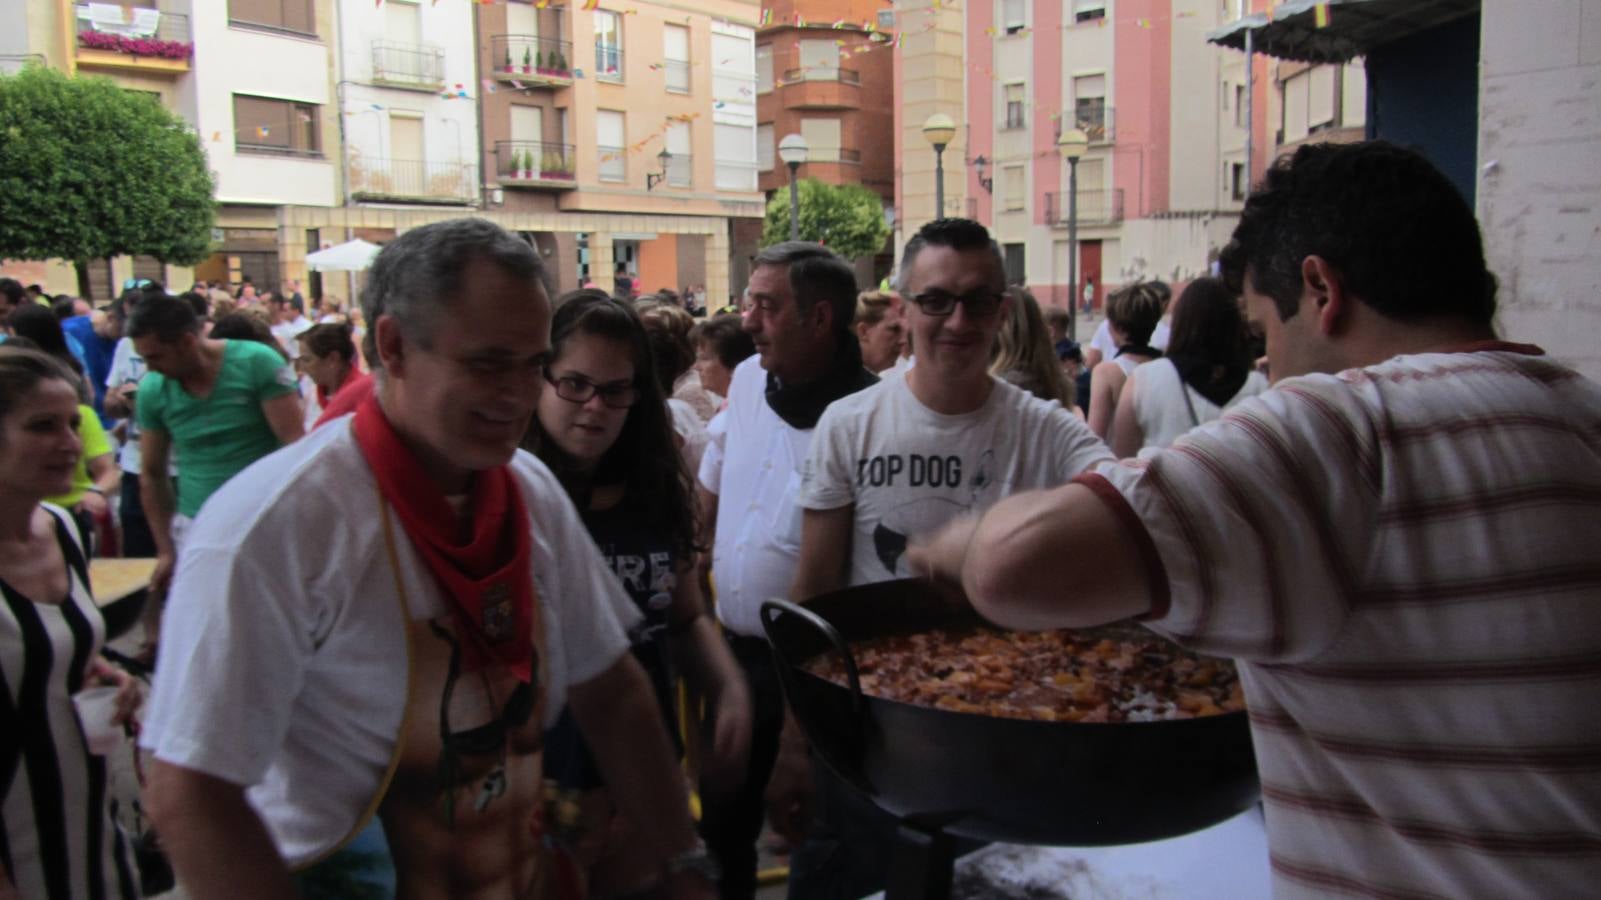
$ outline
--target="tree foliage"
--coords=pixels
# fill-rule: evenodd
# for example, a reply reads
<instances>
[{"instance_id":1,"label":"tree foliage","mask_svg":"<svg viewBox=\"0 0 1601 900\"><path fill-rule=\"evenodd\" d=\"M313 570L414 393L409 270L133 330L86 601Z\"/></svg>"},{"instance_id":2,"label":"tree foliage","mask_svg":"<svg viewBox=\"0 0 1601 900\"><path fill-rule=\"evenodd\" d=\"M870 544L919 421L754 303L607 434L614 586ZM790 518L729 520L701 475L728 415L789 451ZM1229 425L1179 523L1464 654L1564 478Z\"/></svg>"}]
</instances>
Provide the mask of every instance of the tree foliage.
<instances>
[{"instance_id":1,"label":"tree foliage","mask_svg":"<svg viewBox=\"0 0 1601 900\"><path fill-rule=\"evenodd\" d=\"M200 140L184 121L147 95L125 90L106 78L67 75L42 66L29 66L14 75L0 76L0 257L24 259L62 258L81 265L90 260L120 255L146 255L183 266L199 262L210 253L210 233L215 220L214 184Z\"/></svg>"},{"instance_id":2,"label":"tree foliage","mask_svg":"<svg viewBox=\"0 0 1601 900\"><path fill-rule=\"evenodd\" d=\"M891 230L883 212L883 202L879 195L860 185L831 185L809 178L799 182L799 235L802 240L820 242L848 260L875 254L882 250ZM787 186L776 191L768 204L762 238L763 247L788 240L790 235L789 192Z\"/></svg>"}]
</instances>

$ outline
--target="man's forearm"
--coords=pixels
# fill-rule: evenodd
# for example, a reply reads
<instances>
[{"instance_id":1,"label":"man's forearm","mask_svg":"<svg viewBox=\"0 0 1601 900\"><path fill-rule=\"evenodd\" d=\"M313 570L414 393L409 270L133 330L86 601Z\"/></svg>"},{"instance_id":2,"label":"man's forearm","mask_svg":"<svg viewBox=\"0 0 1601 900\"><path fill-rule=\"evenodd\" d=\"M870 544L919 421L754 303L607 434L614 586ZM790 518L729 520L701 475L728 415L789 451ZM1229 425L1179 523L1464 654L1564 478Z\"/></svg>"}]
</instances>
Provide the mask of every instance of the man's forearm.
<instances>
[{"instance_id":1,"label":"man's forearm","mask_svg":"<svg viewBox=\"0 0 1601 900\"><path fill-rule=\"evenodd\" d=\"M170 555L175 551L171 535L171 526L175 510L175 495L170 475L163 468L156 472L150 465L145 465L140 478L141 500L159 554Z\"/></svg>"},{"instance_id":2,"label":"man's forearm","mask_svg":"<svg viewBox=\"0 0 1601 900\"><path fill-rule=\"evenodd\" d=\"M157 761L151 766L146 801L154 824L180 883L194 900L290 900L299 896L289 871L275 847L263 823L247 801L241 787L201 773Z\"/></svg>"},{"instance_id":3,"label":"man's forearm","mask_svg":"<svg viewBox=\"0 0 1601 900\"><path fill-rule=\"evenodd\" d=\"M636 832L639 838L657 845L648 849L664 861L695 846L697 839L690 813L685 777L678 767L654 693L642 668L630 654L624 654L610 669L595 678L571 689L569 703L579 726L594 755L613 802L628 819L643 826Z\"/></svg>"}]
</instances>

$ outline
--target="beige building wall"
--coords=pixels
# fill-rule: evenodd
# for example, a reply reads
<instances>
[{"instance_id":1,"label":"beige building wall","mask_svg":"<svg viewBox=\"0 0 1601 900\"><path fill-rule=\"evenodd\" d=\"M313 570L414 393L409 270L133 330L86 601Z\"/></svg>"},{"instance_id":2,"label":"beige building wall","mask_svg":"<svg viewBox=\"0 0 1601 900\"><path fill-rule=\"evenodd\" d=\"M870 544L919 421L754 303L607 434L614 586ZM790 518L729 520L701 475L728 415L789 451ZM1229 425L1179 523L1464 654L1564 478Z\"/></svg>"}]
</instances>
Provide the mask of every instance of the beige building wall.
<instances>
[{"instance_id":1,"label":"beige building wall","mask_svg":"<svg viewBox=\"0 0 1601 900\"><path fill-rule=\"evenodd\" d=\"M1500 329L1508 339L1536 343L1593 379L1601 374L1601 228L1601 141L1597 140L1597 111L1601 109L1601 3L1596 0L1485 0L1481 26L1480 110L1478 208L1490 268L1500 278Z\"/></svg>"},{"instance_id":2,"label":"beige building wall","mask_svg":"<svg viewBox=\"0 0 1601 900\"><path fill-rule=\"evenodd\" d=\"M951 144L944 149L946 216L966 214L964 161L967 157L965 92L967 75L965 63L963 12L937 0L910 0L896 7L897 29L905 36L902 45L901 98L896 108L900 159L900 206L897 217L898 247L923 224L939 216L935 201L935 154L920 130L928 117L938 112L949 116L959 125Z\"/></svg>"}]
</instances>

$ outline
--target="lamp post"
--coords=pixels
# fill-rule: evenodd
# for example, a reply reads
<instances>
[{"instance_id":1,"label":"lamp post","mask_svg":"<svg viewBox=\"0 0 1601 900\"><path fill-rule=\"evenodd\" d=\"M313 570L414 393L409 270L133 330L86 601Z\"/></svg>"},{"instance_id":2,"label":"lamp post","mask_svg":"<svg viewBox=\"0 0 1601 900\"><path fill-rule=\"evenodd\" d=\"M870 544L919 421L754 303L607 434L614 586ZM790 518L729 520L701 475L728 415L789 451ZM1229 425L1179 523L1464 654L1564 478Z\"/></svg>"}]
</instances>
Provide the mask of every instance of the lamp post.
<instances>
[{"instance_id":1,"label":"lamp post","mask_svg":"<svg viewBox=\"0 0 1601 900\"><path fill-rule=\"evenodd\" d=\"M790 240L799 241L799 210L797 174L799 166L806 161L809 153L809 145L799 133L791 133L781 140L777 149L780 159L787 165L789 172L790 210Z\"/></svg>"},{"instance_id":2,"label":"lamp post","mask_svg":"<svg viewBox=\"0 0 1601 900\"><path fill-rule=\"evenodd\" d=\"M1085 132L1077 127L1063 132L1057 140L1057 147L1062 157L1067 160L1070 168L1068 206L1069 254L1069 331L1073 339L1077 340L1076 315L1078 304L1077 267L1077 164L1088 148L1088 138Z\"/></svg>"},{"instance_id":3,"label":"lamp post","mask_svg":"<svg viewBox=\"0 0 1601 900\"><path fill-rule=\"evenodd\" d=\"M942 156L945 148L954 137L956 129L955 124L950 117L942 113L935 113L927 118L922 127L922 132L925 138L933 147L936 157L935 187L936 191L936 213L934 218L943 218L945 214L943 172Z\"/></svg>"}]
</instances>

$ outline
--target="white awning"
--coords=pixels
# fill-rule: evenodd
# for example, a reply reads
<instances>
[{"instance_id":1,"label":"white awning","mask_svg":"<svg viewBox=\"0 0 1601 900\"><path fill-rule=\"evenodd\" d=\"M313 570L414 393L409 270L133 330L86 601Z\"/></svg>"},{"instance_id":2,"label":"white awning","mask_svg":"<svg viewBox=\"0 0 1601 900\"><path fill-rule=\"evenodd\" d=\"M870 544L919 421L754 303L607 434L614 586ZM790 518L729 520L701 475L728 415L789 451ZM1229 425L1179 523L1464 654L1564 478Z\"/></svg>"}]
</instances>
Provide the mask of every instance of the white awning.
<instances>
[{"instance_id":1,"label":"white awning","mask_svg":"<svg viewBox=\"0 0 1601 900\"><path fill-rule=\"evenodd\" d=\"M367 269L381 250L381 246L359 239L350 241L309 254L306 258L307 265L313 271L358 271Z\"/></svg>"}]
</instances>

